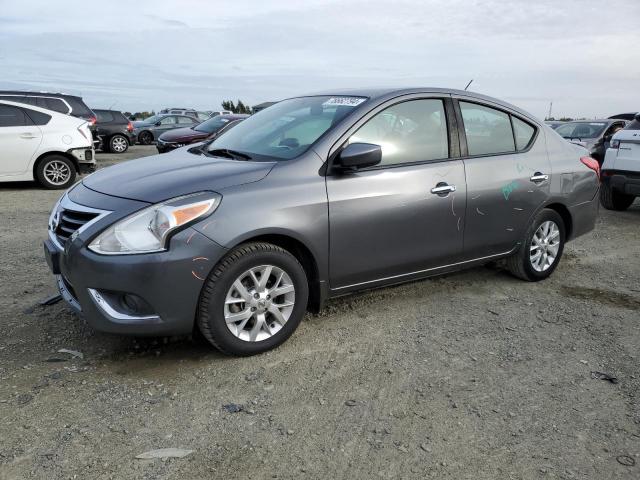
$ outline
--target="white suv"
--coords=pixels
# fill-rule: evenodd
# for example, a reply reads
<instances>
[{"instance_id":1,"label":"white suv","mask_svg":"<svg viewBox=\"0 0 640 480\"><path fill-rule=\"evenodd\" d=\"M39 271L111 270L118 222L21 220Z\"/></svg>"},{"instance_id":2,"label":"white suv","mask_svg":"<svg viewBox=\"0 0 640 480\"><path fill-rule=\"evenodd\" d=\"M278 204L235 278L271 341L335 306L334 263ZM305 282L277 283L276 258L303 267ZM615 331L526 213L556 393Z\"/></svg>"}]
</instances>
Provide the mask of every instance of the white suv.
<instances>
[{"instance_id":1,"label":"white suv","mask_svg":"<svg viewBox=\"0 0 640 480\"><path fill-rule=\"evenodd\" d=\"M29 105L0 100L0 182L37 180L43 187L51 189L62 189L67 188L74 183L77 173L86 173L95 170L95 157L91 132L87 121L72 116Z\"/></svg>"},{"instance_id":2,"label":"white suv","mask_svg":"<svg viewBox=\"0 0 640 480\"><path fill-rule=\"evenodd\" d=\"M602 179L601 202L604 208L611 210L626 210L634 201L636 197L640 197L640 113L638 113L633 121L627 125L624 129L619 131L612 137L609 148L607 149L601 175Z\"/></svg>"}]
</instances>

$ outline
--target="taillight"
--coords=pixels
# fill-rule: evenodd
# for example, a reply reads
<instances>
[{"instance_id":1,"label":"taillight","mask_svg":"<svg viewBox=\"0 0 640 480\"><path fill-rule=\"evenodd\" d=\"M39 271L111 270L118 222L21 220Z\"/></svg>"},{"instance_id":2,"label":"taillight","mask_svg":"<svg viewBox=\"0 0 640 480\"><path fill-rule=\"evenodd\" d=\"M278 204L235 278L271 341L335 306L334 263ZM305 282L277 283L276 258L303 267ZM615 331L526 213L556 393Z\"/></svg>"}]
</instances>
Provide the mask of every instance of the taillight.
<instances>
[{"instance_id":1,"label":"taillight","mask_svg":"<svg viewBox=\"0 0 640 480\"><path fill-rule=\"evenodd\" d=\"M128 132L132 132L134 128L131 122L128 122L127 129Z\"/></svg>"},{"instance_id":2,"label":"taillight","mask_svg":"<svg viewBox=\"0 0 640 480\"><path fill-rule=\"evenodd\" d=\"M96 124L97 120L98 119L94 116L93 116L89 118L89 124L93 126L94 125Z\"/></svg>"},{"instance_id":3,"label":"taillight","mask_svg":"<svg viewBox=\"0 0 640 480\"><path fill-rule=\"evenodd\" d=\"M580 158L580 160L584 165L596 172L598 179L600 179L600 165L597 160L591 157L588 156L584 156Z\"/></svg>"}]
</instances>

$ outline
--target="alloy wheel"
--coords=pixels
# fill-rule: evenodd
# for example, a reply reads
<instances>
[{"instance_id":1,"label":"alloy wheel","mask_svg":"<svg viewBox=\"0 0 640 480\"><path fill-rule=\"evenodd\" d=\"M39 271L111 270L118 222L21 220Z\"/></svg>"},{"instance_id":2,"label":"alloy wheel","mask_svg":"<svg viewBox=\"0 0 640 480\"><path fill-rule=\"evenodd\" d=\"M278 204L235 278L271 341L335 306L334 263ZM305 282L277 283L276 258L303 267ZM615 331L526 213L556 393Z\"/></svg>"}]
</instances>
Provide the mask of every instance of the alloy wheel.
<instances>
[{"instance_id":1,"label":"alloy wheel","mask_svg":"<svg viewBox=\"0 0 640 480\"><path fill-rule=\"evenodd\" d=\"M114 137L111 142L111 146L114 152L118 153L122 153L127 150L128 145L126 140L122 137Z\"/></svg>"},{"instance_id":2,"label":"alloy wheel","mask_svg":"<svg viewBox=\"0 0 640 480\"><path fill-rule=\"evenodd\" d=\"M277 334L289 320L295 304L295 288L289 274L281 268L273 265L262 265L247 270L234 281L226 296L224 308L224 315L227 327L232 334L243 341L256 342L268 339Z\"/></svg>"},{"instance_id":3,"label":"alloy wheel","mask_svg":"<svg viewBox=\"0 0 640 480\"><path fill-rule=\"evenodd\" d=\"M71 176L71 171L68 165L61 161L56 160L52 160L46 164L43 169L44 176L50 184L58 186L63 185L68 182Z\"/></svg>"},{"instance_id":4,"label":"alloy wheel","mask_svg":"<svg viewBox=\"0 0 640 480\"><path fill-rule=\"evenodd\" d=\"M538 272L543 272L550 268L556 260L560 246L560 230L558 226L555 222L549 220L542 223L538 228L534 234L530 246L530 263L534 270Z\"/></svg>"}]
</instances>

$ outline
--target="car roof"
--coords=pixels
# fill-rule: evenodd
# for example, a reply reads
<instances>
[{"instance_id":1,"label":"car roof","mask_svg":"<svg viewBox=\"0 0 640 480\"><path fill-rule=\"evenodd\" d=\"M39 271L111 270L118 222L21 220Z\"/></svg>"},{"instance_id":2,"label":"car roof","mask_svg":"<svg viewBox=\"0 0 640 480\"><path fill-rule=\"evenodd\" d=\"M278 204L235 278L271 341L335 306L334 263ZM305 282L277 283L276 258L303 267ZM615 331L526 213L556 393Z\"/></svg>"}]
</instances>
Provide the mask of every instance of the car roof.
<instances>
[{"instance_id":1,"label":"car roof","mask_svg":"<svg viewBox=\"0 0 640 480\"><path fill-rule=\"evenodd\" d=\"M4 90L0 90L0 95L13 95L36 96L49 96L54 95L54 96L74 98L79 99L83 98L80 96L63 93L57 92L33 91L22 91Z\"/></svg>"},{"instance_id":2,"label":"car roof","mask_svg":"<svg viewBox=\"0 0 640 480\"><path fill-rule=\"evenodd\" d=\"M97 112L105 112L118 113L122 113L122 112L118 110L106 109L97 109L93 108L92 111Z\"/></svg>"},{"instance_id":3,"label":"car roof","mask_svg":"<svg viewBox=\"0 0 640 480\"><path fill-rule=\"evenodd\" d=\"M539 123L543 122L530 113L514 105L496 98L475 92L456 89L436 87L420 87L394 88L390 87L384 88L351 88L322 91L289 98L296 98L308 96L353 96L368 97L369 99L378 101L406 95L427 93L432 94L451 95L455 95L492 103L514 111Z\"/></svg>"}]
</instances>

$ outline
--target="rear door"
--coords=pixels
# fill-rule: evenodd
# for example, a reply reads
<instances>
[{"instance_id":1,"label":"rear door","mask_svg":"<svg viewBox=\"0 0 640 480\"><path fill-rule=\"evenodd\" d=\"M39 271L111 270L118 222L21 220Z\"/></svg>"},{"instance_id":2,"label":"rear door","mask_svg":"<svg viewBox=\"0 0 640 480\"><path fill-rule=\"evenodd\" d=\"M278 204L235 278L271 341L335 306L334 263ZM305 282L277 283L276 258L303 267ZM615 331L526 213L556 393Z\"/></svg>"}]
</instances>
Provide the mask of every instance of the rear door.
<instances>
[{"instance_id":1,"label":"rear door","mask_svg":"<svg viewBox=\"0 0 640 480\"><path fill-rule=\"evenodd\" d=\"M381 282L386 283L458 261L462 253L465 198L465 178L463 161L451 158L457 154L457 133L448 127L446 111L453 115L449 98L417 98L391 104L372 113L358 125L348 139L349 143L370 143L380 145L383 153L381 165L366 169L327 176L326 183L329 203L330 245L330 285L333 290L344 291ZM445 190L437 194L439 186Z\"/></svg>"},{"instance_id":2,"label":"rear door","mask_svg":"<svg viewBox=\"0 0 640 480\"><path fill-rule=\"evenodd\" d=\"M42 134L39 127L35 125L22 109L12 106L0 104L0 145L2 145L2 150L0 153L0 175L18 175L27 172L31 162L42 140Z\"/></svg>"},{"instance_id":3,"label":"rear door","mask_svg":"<svg viewBox=\"0 0 640 480\"><path fill-rule=\"evenodd\" d=\"M549 196L551 168L544 139L535 124L498 106L481 102L471 98L458 97L454 102L461 130L460 140L466 175L467 189L467 202L464 247L464 255L467 260L476 259L508 252L520 241L534 213Z\"/></svg>"}]
</instances>

